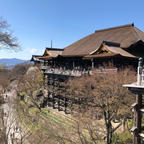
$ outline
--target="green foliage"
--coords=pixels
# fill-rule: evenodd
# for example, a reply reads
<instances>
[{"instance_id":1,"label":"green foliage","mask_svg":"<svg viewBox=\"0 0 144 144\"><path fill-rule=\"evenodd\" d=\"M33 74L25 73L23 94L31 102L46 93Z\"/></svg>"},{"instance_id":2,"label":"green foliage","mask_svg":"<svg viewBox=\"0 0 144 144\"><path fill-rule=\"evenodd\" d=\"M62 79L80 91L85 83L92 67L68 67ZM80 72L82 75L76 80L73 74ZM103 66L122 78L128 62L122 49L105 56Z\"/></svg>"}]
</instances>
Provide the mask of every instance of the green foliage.
<instances>
[{"instance_id":1,"label":"green foliage","mask_svg":"<svg viewBox=\"0 0 144 144\"><path fill-rule=\"evenodd\" d=\"M132 144L132 134L127 130L125 131L120 134L114 134L112 139L113 143L114 144Z\"/></svg>"},{"instance_id":2,"label":"green foliage","mask_svg":"<svg viewBox=\"0 0 144 144\"><path fill-rule=\"evenodd\" d=\"M74 109L79 116L74 120L69 120L64 117L59 114L55 113L55 110L50 111L39 107L38 100L39 102L43 98L41 97L37 100L36 96L39 91L43 89L43 78L41 73L38 69L34 69L23 75L19 82L18 88L19 95L26 97L27 101L23 102L21 108L23 113L21 117L22 117L23 122L33 133L37 140L38 137L46 139L47 136L54 140L56 144L55 138L57 139L65 141L73 140L77 140L76 144L77 143L85 143L83 144L89 143L93 144L95 142L99 143L104 141L105 133L106 129L109 124L108 122L112 123L112 120L115 120L115 118L119 118L120 121L127 119L130 111L129 106L133 101L132 95L128 91L122 87L122 84L127 83L133 81L134 76L129 71L121 72L115 74L103 75L98 75L86 78L84 76L80 79L75 80L71 80L67 86L66 85L67 92L71 96L83 99L81 106L75 107L79 109L81 108L86 110L85 113L79 113L78 109ZM127 130L123 133L117 134L114 129L112 140L114 144L132 144L132 137L131 133ZM105 113L105 119L101 119L99 123L95 118L97 113L101 114ZM131 121L127 127L130 128L133 122ZM79 119L81 114L83 119Z\"/></svg>"},{"instance_id":3,"label":"green foliage","mask_svg":"<svg viewBox=\"0 0 144 144\"><path fill-rule=\"evenodd\" d=\"M129 121L131 122L128 123L129 130L130 129L133 127L133 123L134 123L133 119Z\"/></svg>"},{"instance_id":4,"label":"green foliage","mask_svg":"<svg viewBox=\"0 0 144 144\"><path fill-rule=\"evenodd\" d=\"M57 114L58 113L51 112L45 109L43 109L39 110L37 107L33 107L29 108L29 103L23 102L25 101L20 101L18 109L18 112L20 115L23 125L29 129L32 133L32 135L30 138L30 142L34 143L38 143L39 140L41 142L39 143L47 144L47 142L54 144L57 144L58 139L57 138L63 137L64 134L67 134L72 132L73 131L72 127L73 123L73 121L66 118ZM44 140L45 142L45 143L41 141ZM34 140L33 138L34 136ZM48 140L47 138L48 136ZM51 141L53 142L50 142Z\"/></svg>"}]
</instances>

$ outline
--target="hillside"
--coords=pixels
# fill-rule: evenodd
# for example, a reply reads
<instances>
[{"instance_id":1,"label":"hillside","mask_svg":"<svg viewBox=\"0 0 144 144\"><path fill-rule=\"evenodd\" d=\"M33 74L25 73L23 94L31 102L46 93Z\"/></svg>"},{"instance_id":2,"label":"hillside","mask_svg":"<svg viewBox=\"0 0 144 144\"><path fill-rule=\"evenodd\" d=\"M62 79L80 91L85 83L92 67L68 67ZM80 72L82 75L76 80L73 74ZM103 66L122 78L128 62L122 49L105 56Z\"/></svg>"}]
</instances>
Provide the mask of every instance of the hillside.
<instances>
[{"instance_id":1,"label":"hillside","mask_svg":"<svg viewBox=\"0 0 144 144\"><path fill-rule=\"evenodd\" d=\"M22 140L24 144L95 144L93 143L102 144L106 144L106 135L110 133L107 132L106 125L103 113L104 109L100 109L104 107L107 111L106 105L107 101L110 106L110 110L113 119L110 122L113 131L110 144L116 144L114 143L122 144L132 144L132 136L130 130L133 124L133 120L127 116L132 114L129 109L134 100L132 97L132 94L128 93L127 90L122 87L122 83L127 83L122 80L129 80L128 77L129 76L131 81L135 81L131 78L134 78L135 72L128 70L122 71L116 74L101 75L97 75L93 77L82 77L78 79L70 80L67 84L65 88L64 95L68 94L73 97L78 97L79 92L84 99L88 94L89 98L91 93L94 99L91 101L87 101L87 99L81 103L75 103L72 101L72 105L65 107L70 110L70 114L66 114L62 109L58 109L58 106L62 100L57 102L55 101L51 102L49 98L47 89L44 85L43 77L43 73L36 67L30 66L25 69L23 65L18 65L19 69L12 69L12 74L18 75L16 80L10 81L9 85L4 85L3 88L7 86L8 90L4 93L3 97L5 101L3 108L5 115L1 114L1 118L5 118L7 115L7 119L5 119L5 123L2 123L4 119L1 119L1 126L0 137L3 141L7 140L7 137L14 136L8 140L13 142L13 138L17 143ZM107 91L112 94L107 98L105 95ZM55 93L63 94L59 90L55 90ZM3 125L8 123L7 122L12 124L12 128L8 125ZM10 128L10 131L7 135L6 130ZM92 104L96 104L96 106L102 105L102 107L96 107ZM0 81L2 85L5 78ZM70 93L75 91L74 96ZM7 112L5 107L9 107ZM127 95L127 97L122 97L123 95ZM12 92L16 90L16 94ZM98 93L97 95L93 95L93 94ZM115 113L115 109L117 110ZM126 118L126 120L122 118Z\"/></svg>"},{"instance_id":2,"label":"hillside","mask_svg":"<svg viewBox=\"0 0 144 144\"><path fill-rule=\"evenodd\" d=\"M7 68L11 68L17 64L24 63L29 63L29 60L24 60L13 58L9 59L0 59L0 64L4 64Z\"/></svg>"}]
</instances>

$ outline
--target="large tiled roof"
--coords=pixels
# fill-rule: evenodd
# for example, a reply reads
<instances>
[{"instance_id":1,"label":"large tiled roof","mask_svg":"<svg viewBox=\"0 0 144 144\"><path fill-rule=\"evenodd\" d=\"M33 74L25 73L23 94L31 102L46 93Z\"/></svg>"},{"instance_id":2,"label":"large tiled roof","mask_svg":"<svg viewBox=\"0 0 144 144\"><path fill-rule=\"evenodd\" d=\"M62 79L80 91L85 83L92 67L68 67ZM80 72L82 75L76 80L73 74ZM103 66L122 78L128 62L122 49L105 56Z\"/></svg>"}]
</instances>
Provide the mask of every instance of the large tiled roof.
<instances>
[{"instance_id":1,"label":"large tiled roof","mask_svg":"<svg viewBox=\"0 0 144 144\"><path fill-rule=\"evenodd\" d=\"M77 56L82 56L90 54L93 51L100 47L100 46L103 41L107 41L117 43L119 43L121 48L127 48L131 45L139 41L140 40L144 41L144 33L140 30L133 26L135 25L132 24L128 24L130 25L127 25L116 27L111 28L102 30L95 31L94 33L85 37L70 45L64 48L64 50L62 53L63 56L72 56L70 55Z\"/></svg>"}]
</instances>

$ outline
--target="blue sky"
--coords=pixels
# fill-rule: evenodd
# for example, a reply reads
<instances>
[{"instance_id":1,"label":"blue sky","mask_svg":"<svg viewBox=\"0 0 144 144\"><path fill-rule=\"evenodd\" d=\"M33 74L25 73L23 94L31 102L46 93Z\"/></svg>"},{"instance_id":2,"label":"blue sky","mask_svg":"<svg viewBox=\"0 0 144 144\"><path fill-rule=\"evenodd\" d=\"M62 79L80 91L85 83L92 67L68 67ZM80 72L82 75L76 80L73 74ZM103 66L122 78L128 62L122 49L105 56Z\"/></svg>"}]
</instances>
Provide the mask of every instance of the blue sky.
<instances>
[{"instance_id":1,"label":"blue sky","mask_svg":"<svg viewBox=\"0 0 144 144\"><path fill-rule=\"evenodd\" d=\"M30 59L32 54L43 54L45 47L50 47L51 41L53 39L53 47L63 48L85 36L92 33L96 30L105 28L127 24L134 22L135 26L143 31L144 31L144 0L0 0L0 14L11 26L11 30L13 31L13 35L17 37L20 44L23 50L17 53L12 51L4 50L0 50L0 58L11 58Z\"/></svg>"}]
</instances>

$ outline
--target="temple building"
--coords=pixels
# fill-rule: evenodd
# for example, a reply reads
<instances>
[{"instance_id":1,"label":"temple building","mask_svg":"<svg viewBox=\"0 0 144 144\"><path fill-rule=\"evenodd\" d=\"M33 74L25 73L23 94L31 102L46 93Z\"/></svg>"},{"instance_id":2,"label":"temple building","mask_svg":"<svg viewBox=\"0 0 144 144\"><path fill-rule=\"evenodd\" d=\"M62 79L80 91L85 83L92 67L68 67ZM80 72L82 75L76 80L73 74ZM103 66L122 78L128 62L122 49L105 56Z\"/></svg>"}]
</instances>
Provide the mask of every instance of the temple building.
<instances>
[{"instance_id":1,"label":"temple building","mask_svg":"<svg viewBox=\"0 0 144 144\"><path fill-rule=\"evenodd\" d=\"M63 90L61 83L68 79L70 77L79 77L86 74L90 75L96 72L105 72L113 70L113 71L117 71L120 67L124 67L129 66L137 67L138 59L140 57L144 57L144 33L133 25L135 24L129 24L127 25L119 26L101 30L97 30L93 33L83 38L68 46L63 49L53 48L47 48L42 56L34 57L33 55L32 59L35 63L40 62L41 64L41 69L43 70L46 83L48 86L49 99L48 102L53 101L53 107L55 107L55 103L57 105L59 110L62 105L66 107L68 105L66 97L55 93L57 88ZM106 69L105 67L109 62L113 63L113 68Z\"/></svg>"},{"instance_id":2,"label":"temple building","mask_svg":"<svg viewBox=\"0 0 144 144\"><path fill-rule=\"evenodd\" d=\"M126 66L131 65L136 66L138 57L143 57L144 55L144 32L135 27L134 28L134 24L130 24L128 25L127 25L100 30L98 30L91 34L62 49L54 48L46 48L46 49L43 55L39 57L37 57L45 62L45 64L49 63L52 65L50 66L64 67L67 69L71 69L74 67L78 67L82 69L92 68L96 67L97 68L106 62L111 61L116 67L120 67L122 65Z\"/></svg>"}]
</instances>

